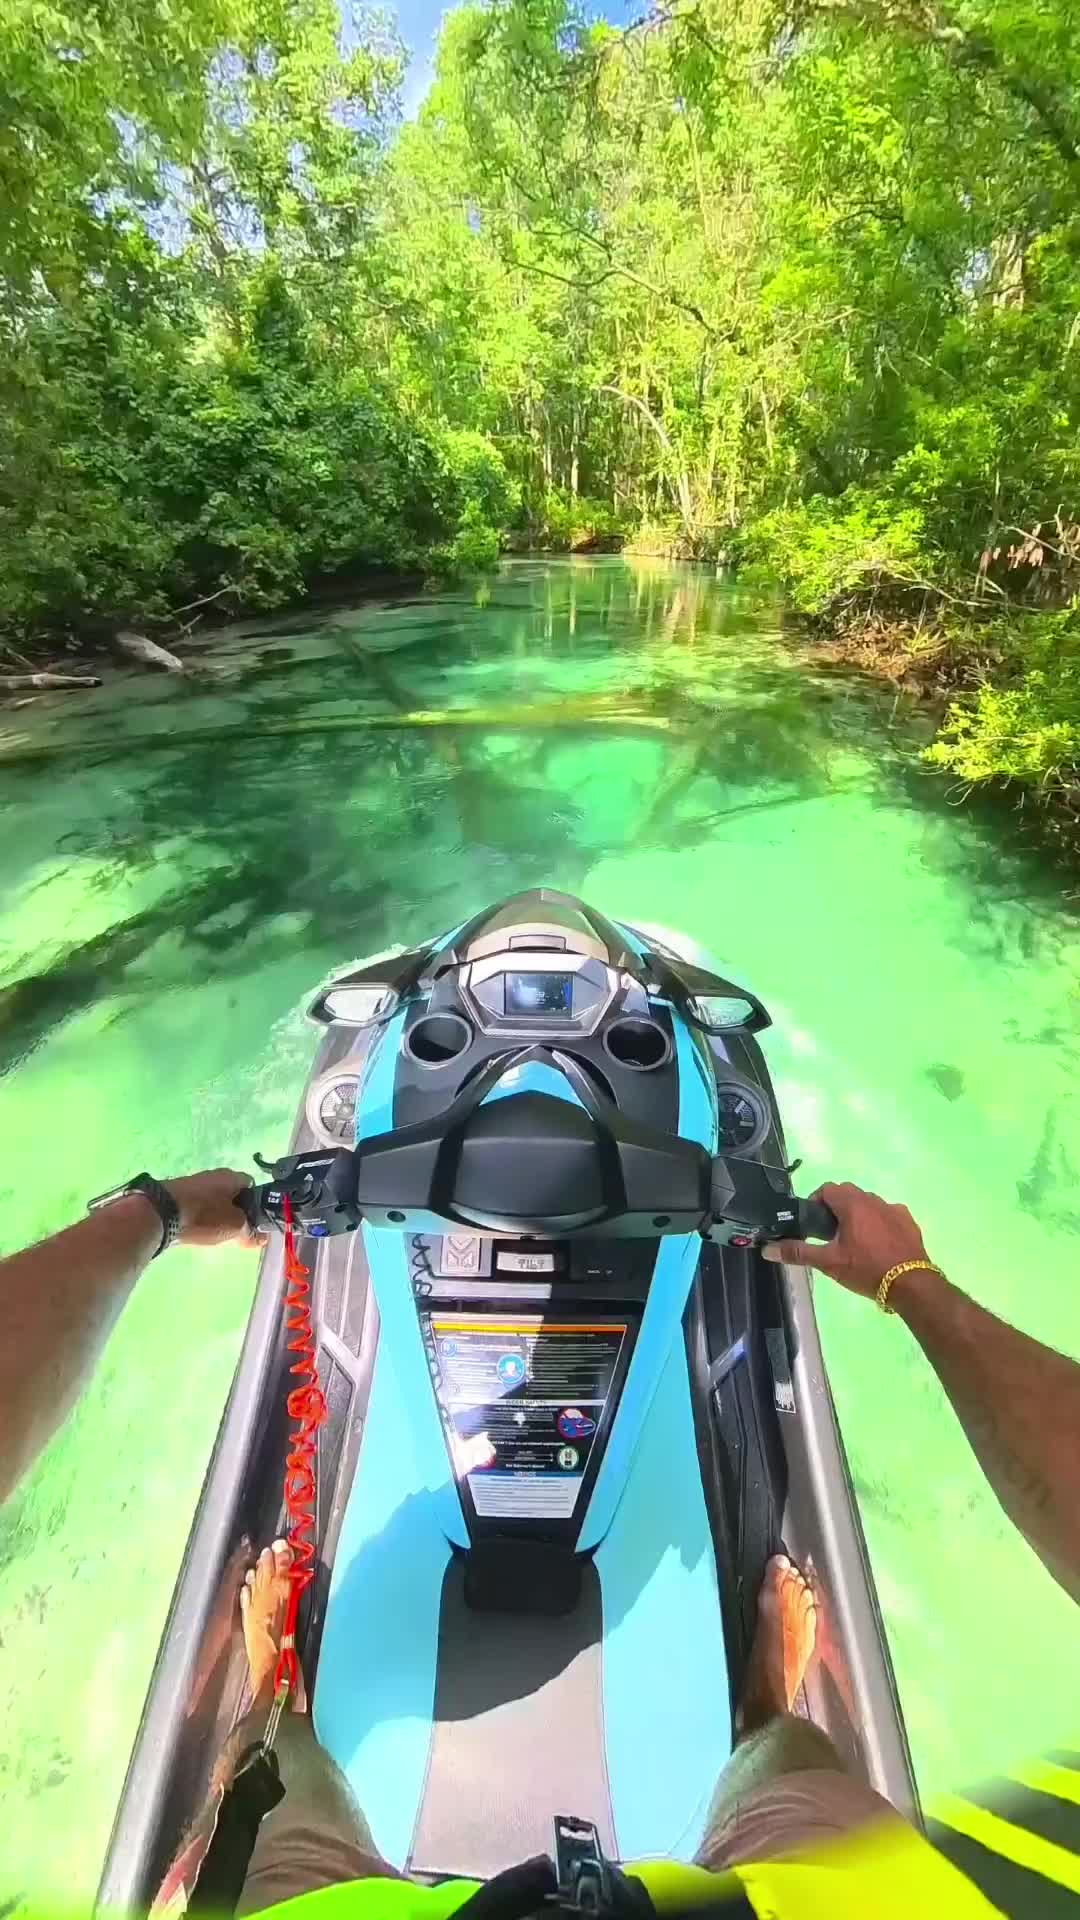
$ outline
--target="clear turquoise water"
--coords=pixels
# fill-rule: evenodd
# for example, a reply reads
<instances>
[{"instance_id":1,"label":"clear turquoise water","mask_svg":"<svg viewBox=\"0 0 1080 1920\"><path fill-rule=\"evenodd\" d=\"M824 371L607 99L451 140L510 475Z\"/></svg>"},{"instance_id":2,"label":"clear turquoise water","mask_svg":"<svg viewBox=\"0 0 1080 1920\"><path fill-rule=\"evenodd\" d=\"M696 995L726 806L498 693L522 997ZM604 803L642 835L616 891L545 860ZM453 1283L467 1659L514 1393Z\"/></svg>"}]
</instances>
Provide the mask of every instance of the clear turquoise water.
<instances>
[{"instance_id":1,"label":"clear turquoise water","mask_svg":"<svg viewBox=\"0 0 1080 1920\"><path fill-rule=\"evenodd\" d=\"M822 673L779 637L776 610L690 569L614 560L515 564L487 588L220 639L190 686L149 677L6 716L0 730L4 916L0 946L0 1245L9 1250L76 1217L88 1196L145 1164L164 1175L283 1147L312 1047L302 1003L331 967L457 921L497 895L542 881L580 892L608 913L684 928L754 986L775 1014L767 1049L804 1181L851 1177L913 1207L936 1259L984 1302L1050 1343L1080 1353L1076 1267L1080 1228L1080 960L1076 913L1057 876L995 820L955 809L906 753L926 725L877 689ZM0 1898L91 1894L181 1550L241 1336L255 1270L241 1253L177 1254L147 1272L76 1415L0 1518ZM928 1368L901 1327L820 1281L817 1306L923 1787L969 1783L1025 1753L1077 1736L1073 1609L997 1511Z\"/></svg>"}]
</instances>

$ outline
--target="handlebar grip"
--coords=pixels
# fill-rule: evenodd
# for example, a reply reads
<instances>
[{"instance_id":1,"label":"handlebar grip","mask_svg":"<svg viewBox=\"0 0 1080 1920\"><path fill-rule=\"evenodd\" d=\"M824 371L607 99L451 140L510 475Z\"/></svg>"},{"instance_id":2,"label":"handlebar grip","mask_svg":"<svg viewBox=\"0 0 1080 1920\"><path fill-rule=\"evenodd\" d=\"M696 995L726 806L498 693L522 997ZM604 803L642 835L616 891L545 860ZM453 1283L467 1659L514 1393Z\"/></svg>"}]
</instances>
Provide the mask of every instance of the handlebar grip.
<instances>
[{"instance_id":1,"label":"handlebar grip","mask_svg":"<svg viewBox=\"0 0 1080 1920\"><path fill-rule=\"evenodd\" d=\"M252 1186L246 1187L235 1195L233 1203L243 1212L250 1231L254 1233L264 1231L267 1225L267 1217L263 1210L263 1204L268 1188Z\"/></svg>"},{"instance_id":2,"label":"handlebar grip","mask_svg":"<svg viewBox=\"0 0 1080 1920\"><path fill-rule=\"evenodd\" d=\"M827 1241L833 1239L838 1231L839 1223L833 1211L821 1200L800 1198L797 1202L797 1234L799 1239L804 1240L812 1238Z\"/></svg>"}]
</instances>

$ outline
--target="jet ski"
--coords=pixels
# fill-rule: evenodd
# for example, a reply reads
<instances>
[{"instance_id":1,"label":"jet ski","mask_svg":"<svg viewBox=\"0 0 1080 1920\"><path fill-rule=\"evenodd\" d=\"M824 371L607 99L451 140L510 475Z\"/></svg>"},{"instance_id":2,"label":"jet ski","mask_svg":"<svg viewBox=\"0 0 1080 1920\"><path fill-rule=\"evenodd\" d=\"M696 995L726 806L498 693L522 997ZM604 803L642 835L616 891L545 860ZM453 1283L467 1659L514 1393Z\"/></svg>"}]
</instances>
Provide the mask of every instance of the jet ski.
<instances>
[{"instance_id":1,"label":"jet ski","mask_svg":"<svg viewBox=\"0 0 1080 1920\"><path fill-rule=\"evenodd\" d=\"M251 1218L278 1230L289 1216L310 1281L311 1347L325 1401L311 1483L312 1579L303 1598L297 1640L316 1733L345 1774L384 1857L419 1876L488 1876L549 1848L553 1819L568 1813L593 1826L608 1859L694 1858L732 1735L765 1562L781 1547L812 1576L822 1625L798 1709L828 1732L847 1764L911 1818L919 1819L914 1779L883 1626L819 1343L808 1272L764 1260L766 1240L835 1231L828 1208L795 1196L779 1112L758 1037L771 1021L757 996L711 969L679 937L609 920L570 895L544 889L518 894L418 949L380 958L334 978L309 1009L322 1034L289 1151L250 1195ZM216 1756L247 1705L236 1587L255 1550L288 1524L283 1493L294 1360L283 1233L275 1230L264 1253L248 1328L179 1576L108 1849L98 1901L129 1910L147 1907L208 1788Z\"/></svg>"}]
</instances>

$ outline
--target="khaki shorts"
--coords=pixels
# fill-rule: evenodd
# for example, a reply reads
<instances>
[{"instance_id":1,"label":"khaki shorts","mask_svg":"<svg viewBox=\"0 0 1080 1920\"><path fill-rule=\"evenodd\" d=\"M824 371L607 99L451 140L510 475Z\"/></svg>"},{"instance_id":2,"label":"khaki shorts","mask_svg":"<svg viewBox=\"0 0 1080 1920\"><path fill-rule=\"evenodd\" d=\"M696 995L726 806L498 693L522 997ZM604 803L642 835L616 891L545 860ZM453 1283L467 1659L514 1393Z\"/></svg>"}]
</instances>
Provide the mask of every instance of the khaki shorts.
<instances>
[{"instance_id":1,"label":"khaki shorts","mask_svg":"<svg viewBox=\"0 0 1080 1920\"><path fill-rule=\"evenodd\" d=\"M741 1741L719 1780L697 1864L718 1872L745 1862L777 1859L789 1852L808 1850L876 1820L900 1820L891 1805L845 1770L828 1737L810 1723L787 1715ZM379 1855L366 1822L341 1771L316 1741L309 1716L291 1715L280 1724L277 1751L287 1797L262 1823L236 1915L253 1915L295 1896L352 1880L371 1877L406 1878Z\"/></svg>"}]
</instances>

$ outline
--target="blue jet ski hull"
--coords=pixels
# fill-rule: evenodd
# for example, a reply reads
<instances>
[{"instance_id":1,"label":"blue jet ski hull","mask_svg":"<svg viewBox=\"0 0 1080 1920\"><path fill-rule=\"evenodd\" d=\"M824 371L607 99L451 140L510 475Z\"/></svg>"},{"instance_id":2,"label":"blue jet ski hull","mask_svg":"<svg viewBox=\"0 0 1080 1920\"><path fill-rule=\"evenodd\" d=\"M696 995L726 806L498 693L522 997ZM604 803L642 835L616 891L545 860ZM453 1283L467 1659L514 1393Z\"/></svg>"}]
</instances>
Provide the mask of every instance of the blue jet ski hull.
<instances>
[{"instance_id":1,"label":"blue jet ski hull","mask_svg":"<svg viewBox=\"0 0 1080 1920\"><path fill-rule=\"evenodd\" d=\"M919 1809L891 1664L820 1346L807 1272L766 1263L756 1249L681 1237L642 1240L391 1231L368 1227L305 1245L327 1419L318 1439L317 1576L303 1610L303 1660L316 1733L346 1774L386 1859L417 1874L488 1874L546 1848L556 1811L592 1819L611 1858L692 1857L705 1832L713 1784L728 1754L765 1560L781 1547L813 1574L829 1655L810 1669L798 1708L830 1735L848 1765L914 1819ZM255 1550L281 1530L288 1380L280 1239L264 1255L247 1332L160 1648L101 1882L102 1904L148 1904L204 1796L217 1752L244 1710L246 1669L234 1595ZM336 1099L351 1085L360 1133L410 1123L426 1112L440 1067L409 1041L403 1026L325 1026L291 1147L300 1154L334 1137ZM648 1102L684 1134L717 1128L717 1090L762 1117L750 1153L782 1168L785 1144L765 1058L752 1031L697 1037L692 1061L673 1021L661 1074L648 1083ZM460 1383L501 1366L508 1398L462 1425ZM489 1427L497 1430L496 1470L482 1458ZM553 1453L538 1426L559 1423Z\"/></svg>"}]
</instances>

